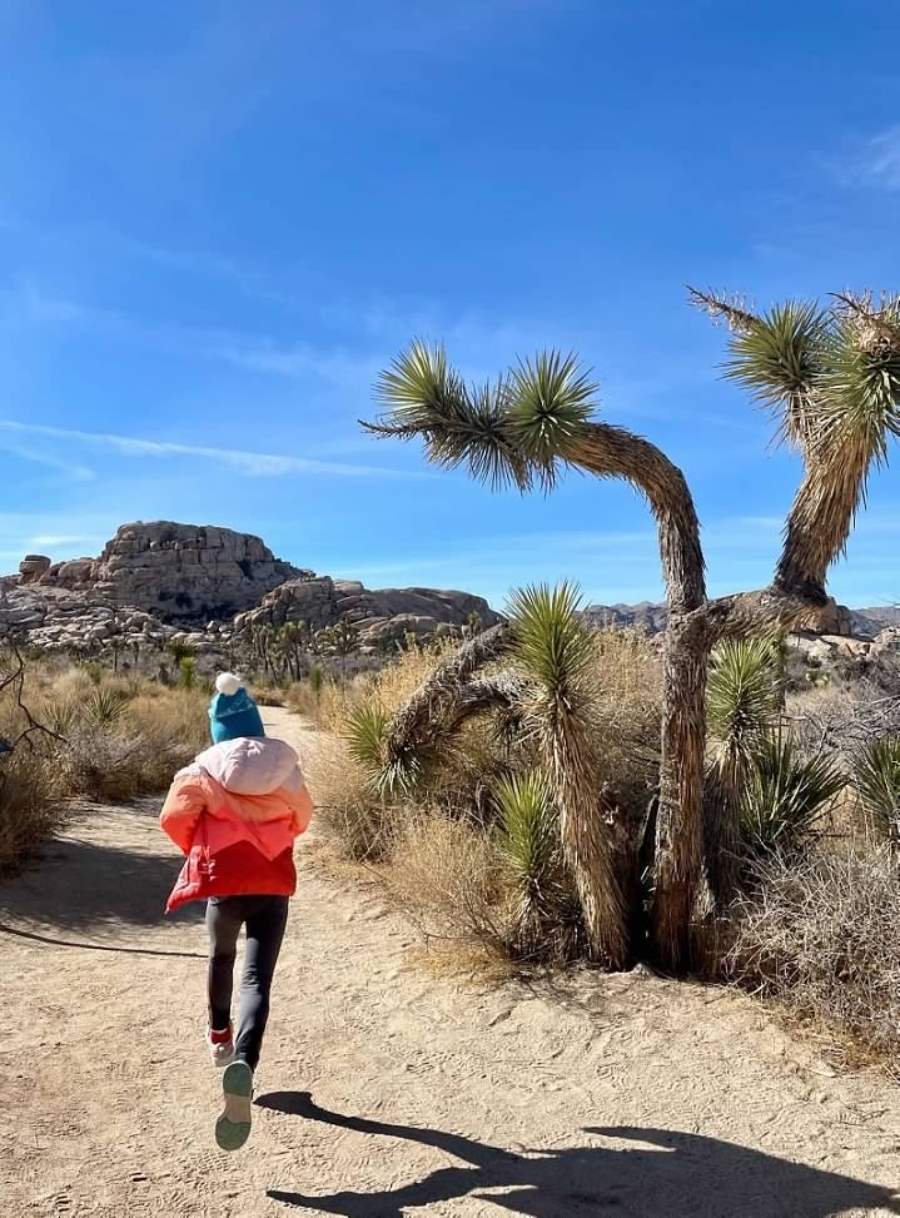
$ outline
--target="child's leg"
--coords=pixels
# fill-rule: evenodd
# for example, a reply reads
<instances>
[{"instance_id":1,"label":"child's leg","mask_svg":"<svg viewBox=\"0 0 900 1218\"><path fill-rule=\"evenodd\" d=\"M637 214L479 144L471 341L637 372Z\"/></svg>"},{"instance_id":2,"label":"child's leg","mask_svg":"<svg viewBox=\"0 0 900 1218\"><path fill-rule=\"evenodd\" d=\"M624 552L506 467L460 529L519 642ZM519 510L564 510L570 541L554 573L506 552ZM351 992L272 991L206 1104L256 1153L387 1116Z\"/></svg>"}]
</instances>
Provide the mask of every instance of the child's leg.
<instances>
[{"instance_id":1,"label":"child's leg","mask_svg":"<svg viewBox=\"0 0 900 1218\"><path fill-rule=\"evenodd\" d=\"M242 898L211 898L207 903L206 921L210 942L208 981L209 1026L215 1030L225 1030L229 1027L233 982L233 971L236 955L236 947L244 917Z\"/></svg>"},{"instance_id":2,"label":"child's leg","mask_svg":"<svg viewBox=\"0 0 900 1218\"><path fill-rule=\"evenodd\" d=\"M246 1062L252 1069L256 1068L269 1011L269 994L288 916L288 897L262 896L254 899L246 918L247 937L245 965L241 988L239 1029L235 1048L236 1058Z\"/></svg>"}]
</instances>

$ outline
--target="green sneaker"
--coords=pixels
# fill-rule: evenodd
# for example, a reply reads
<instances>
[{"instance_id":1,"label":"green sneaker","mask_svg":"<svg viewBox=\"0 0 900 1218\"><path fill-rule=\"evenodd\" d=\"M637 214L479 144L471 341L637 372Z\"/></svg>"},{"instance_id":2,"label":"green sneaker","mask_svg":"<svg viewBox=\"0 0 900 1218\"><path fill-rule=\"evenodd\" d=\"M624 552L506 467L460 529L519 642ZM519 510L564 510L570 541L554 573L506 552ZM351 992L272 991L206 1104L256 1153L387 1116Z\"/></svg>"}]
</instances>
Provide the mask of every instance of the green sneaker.
<instances>
[{"instance_id":1,"label":"green sneaker","mask_svg":"<svg viewBox=\"0 0 900 1218\"><path fill-rule=\"evenodd\" d=\"M236 1150L245 1144L250 1134L252 1110L253 1071L246 1062L237 1059L225 1068L222 1079L225 1107L215 1126L215 1138L220 1149L227 1151Z\"/></svg>"}]
</instances>

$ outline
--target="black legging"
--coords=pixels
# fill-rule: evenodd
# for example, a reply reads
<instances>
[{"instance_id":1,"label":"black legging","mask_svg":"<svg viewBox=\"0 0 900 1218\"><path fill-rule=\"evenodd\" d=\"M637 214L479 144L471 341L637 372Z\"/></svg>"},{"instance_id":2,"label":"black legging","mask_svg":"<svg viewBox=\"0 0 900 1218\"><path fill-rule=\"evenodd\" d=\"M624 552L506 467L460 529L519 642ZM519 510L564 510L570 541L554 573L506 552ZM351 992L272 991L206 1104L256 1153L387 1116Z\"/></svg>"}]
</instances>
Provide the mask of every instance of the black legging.
<instances>
[{"instance_id":1,"label":"black legging","mask_svg":"<svg viewBox=\"0 0 900 1218\"><path fill-rule=\"evenodd\" d=\"M238 1030L234 1055L255 1070L269 1013L269 994L288 916L288 897L268 895L210 898L207 906L206 921L210 939L208 986L210 1027L220 1030L229 1026L236 947L242 925L246 924L246 953L241 987Z\"/></svg>"}]
</instances>

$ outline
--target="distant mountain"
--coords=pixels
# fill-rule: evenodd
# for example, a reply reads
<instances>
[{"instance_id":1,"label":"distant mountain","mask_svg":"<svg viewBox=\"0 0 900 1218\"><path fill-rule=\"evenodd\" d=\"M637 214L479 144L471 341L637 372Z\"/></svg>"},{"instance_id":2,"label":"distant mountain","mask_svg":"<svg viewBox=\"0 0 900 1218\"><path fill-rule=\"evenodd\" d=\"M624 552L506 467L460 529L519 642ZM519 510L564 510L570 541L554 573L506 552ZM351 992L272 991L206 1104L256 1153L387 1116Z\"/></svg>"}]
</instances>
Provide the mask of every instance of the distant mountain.
<instances>
[{"instance_id":1,"label":"distant mountain","mask_svg":"<svg viewBox=\"0 0 900 1218\"><path fill-rule=\"evenodd\" d=\"M633 605L618 603L611 605L594 604L586 607L582 614L584 619L593 630L614 627L639 629L654 635L664 630L667 622L668 612L666 605L644 601Z\"/></svg>"},{"instance_id":2,"label":"distant mountain","mask_svg":"<svg viewBox=\"0 0 900 1218\"><path fill-rule=\"evenodd\" d=\"M853 624L854 633L862 635L869 634L876 634L886 627L893 627L900 626L900 607L891 607L877 606L879 607L852 609L850 611Z\"/></svg>"},{"instance_id":3,"label":"distant mountain","mask_svg":"<svg viewBox=\"0 0 900 1218\"><path fill-rule=\"evenodd\" d=\"M584 620L594 629L614 627L635 628L651 634L657 634L665 629L668 614L665 604L644 601L633 605L618 603L610 605L592 604L583 611ZM854 635L875 636L887 626L900 626L900 607L879 607L848 609Z\"/></svg>"}]
</instances>

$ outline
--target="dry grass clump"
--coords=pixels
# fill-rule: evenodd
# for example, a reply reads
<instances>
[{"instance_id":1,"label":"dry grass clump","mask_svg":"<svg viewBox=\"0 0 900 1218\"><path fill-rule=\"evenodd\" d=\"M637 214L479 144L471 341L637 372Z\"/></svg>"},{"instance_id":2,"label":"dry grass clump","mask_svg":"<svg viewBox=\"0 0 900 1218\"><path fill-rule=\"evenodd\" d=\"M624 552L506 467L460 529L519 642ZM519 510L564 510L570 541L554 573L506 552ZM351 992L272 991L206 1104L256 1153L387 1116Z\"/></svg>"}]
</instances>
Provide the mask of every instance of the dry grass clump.
<instances>
[{"instance_id":1,"label":"dry grass clump","mask_svg":"<svg viewBox=\"0 0 900 1218\"><path fill-rule=\"evenodd\" d=\"M127 700L111 685L108 689L102 685L97 693L110 695L109 699L96 698L75 714L74 722L66 734L66 743L57 752L69 792L93 799L117 802L164 790L176 772L190 761L208 742L207 698L204 692L155 686Z\"/></svg>"},{"instance_id":2,"label":"dry grass clump","mask_svg":"<svg viewBox=\"0 0 900 1218\"><path fill-rule=\"evenodd\" d=\"M505 880L502 856L493 837L470 824L433 810L421 809L409 811L398 829L389 863L383 874L384 883L395 902L410 916L426 937L461 944L476 944L496 954L505 955L509 934L509 887Z\"/></svg>"},{"instance_id":3,"label":"dry grass clump","mask_svg":"<svg viewBox=\"0 0 900 1218\"><path fill-rule=\"evenodd\" d=\"M290 708L315 722L322 730L321 744L307 765L307 777L317 805L317 823L323 828L339 854L345 858L373 860L386 858L393 845L393 822L397 814L392 804L383 797L373 780L373 767L354 755L346 735L347 722L358 712L368 713L383 722L395 712L444 657L452 645L443 643L429 648L413 646L400 653L397 661L376 672L361 674L346 685L324 680L319 684L306 681L291 686L287 694Z\"/></svg>"},{"instance_id":4,"label":"dry grass clump","mask_svg":"<svg viewBox=\"0 0 900 1218\"><path fill-rule=\"evenodd\" d=\"M327 836L332 846L340 857L355 860L379 860L389 853L392 840L391 825L391 810L372 788L370 777L365 768L353 760L344 739L323 733L305 767L305 775L316 806L316 824Z\"/></svg>"},{"instance_id":5,"label":"dry grass clump","mask_svg":"<svg viewBox=\"0 0 900 1218\"><path fill-rule=\"evenodd\" d=\"M611 629L597 632L593 636L595 655L592 674L599 755L603 761L605 779L613 784L620 794L643 802L656 782L659 763L662 693L662 667L659 655L645 635L636 631Z\"/></svg>"},{"instance_id":6,"label":"dry grass clump","mask_svg":"<svg viewBox=\"0 0 900 1218\"><path fill-rule=\"evenodd\" d=\"M207 696L202 689L170 689L137 675L116 675L92 666L60 668L59 664L36 661L26 667L22 699L35 719L56 735L36 731L11 754L0 754L0 867L11 867L41 842L66 816L65 800L76 795L100 800L123 801L165 789L175 772L189 761L208 741ZM9 689L0 708L0 736L13 741L28 723ZM12 671L4 660L4 671Z\"/></svg>"},{"instance_id":7,"label":"dry grass clump","mask_svg":"<svg viewBox=\"0 0 900 1218\"><path fill-rule=\"evenodd\" d=\"M0 761L0 873L13 869L35 846L61 825L65 818L65 809L60 802L63 791L59 772L45 750L25 746Z\"/></svg>"},{"instance_id":8,"label":"dry grass clump","mask_svg":"<svg viewBox=\"0 0 900 1218\"><path fill-rule=\"evenodd\" d=\"M66 812L59 802L65 792L59 768L55 763L55 742L39 731L18 743L12 752L0 751L0 873L13 869L34 847L63 822ZM13 743L28 726L28 721L17 705L18 681L7 685L0 697L0 740ZM17 667L16 657L0 653L0 680L11 675Z\"/></svg>"},{"instance_id":9,"label":"dry grass clump","mask_svg":"<svg viewBox=\"0 0 900 1218\"><path fill-rule=\"evenodd\" d=\"M307 679L292 683L284 693L284 703L289 709L322 728L339 720L342 708L346 706L349 699L347 687L331 680L322 675L316 680Z\"/></svg>"},{"instance_id":10,"label":"dry grass clump","mask_svg":"<svg viewBox=\"0 0 900 1218\"><path fill-rule=\"evenodd\" d=\"M745 899L733 918L734 939L726 959L728 975L742 986L778 1002L790 1013L850 1036L876 1053L895 1056L900 1046L900 871L888 852L839 851L822 848L801 860L772 859L761 867L756 894Z\"/></svg>"}]
</instances>

